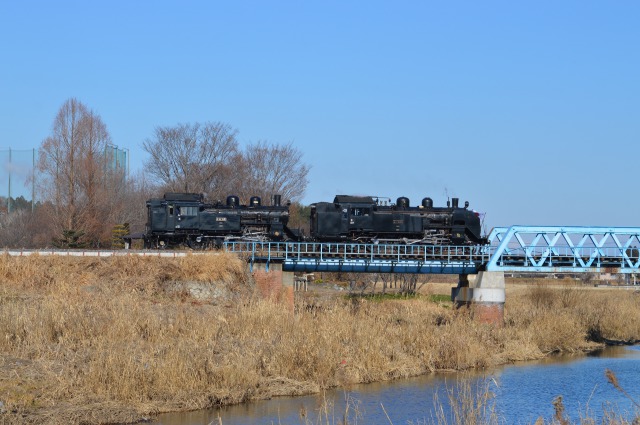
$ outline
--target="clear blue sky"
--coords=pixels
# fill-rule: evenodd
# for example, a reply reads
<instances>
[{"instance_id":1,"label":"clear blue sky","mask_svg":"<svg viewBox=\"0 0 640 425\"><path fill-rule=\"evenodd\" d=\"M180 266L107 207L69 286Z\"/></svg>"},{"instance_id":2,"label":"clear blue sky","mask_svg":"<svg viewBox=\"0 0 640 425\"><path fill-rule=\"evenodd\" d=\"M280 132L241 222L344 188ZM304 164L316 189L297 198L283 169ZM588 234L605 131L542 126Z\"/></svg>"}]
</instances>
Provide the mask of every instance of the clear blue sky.
<instances>
[{"instance_id":1,"label":"clear blue sky","mask_svg":"<svg viewBox=\"0 0 640 425\"><path fill-rule=\"evenodd\" d=\"M426 195L442 206L449 195L469 201L474 209L487 213L487 226L519 224L640 226L640 197L637 193L640 146L640 1L460 1L456 2L392 1L171 1L0 1L0 148L37 148L50 131L55 114L66 99L74 96L102 116L116 145L130 150L132 169L139 169L146 158L140 146L156 127L189 122L223 121L237 128L241 145L263 140L278 143L293 143L312 167L304 203L333 199L334 194L366 194L392 197L408 196L414 204Z\"/></svg>"}]
</instances>

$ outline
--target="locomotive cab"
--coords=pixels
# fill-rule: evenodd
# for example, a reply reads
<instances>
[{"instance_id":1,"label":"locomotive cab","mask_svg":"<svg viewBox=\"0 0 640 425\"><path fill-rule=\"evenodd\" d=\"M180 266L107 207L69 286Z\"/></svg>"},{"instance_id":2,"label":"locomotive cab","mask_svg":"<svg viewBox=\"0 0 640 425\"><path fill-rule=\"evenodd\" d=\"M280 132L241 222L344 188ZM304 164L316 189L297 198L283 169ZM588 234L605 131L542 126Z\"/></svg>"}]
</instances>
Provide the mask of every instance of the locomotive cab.
<instances>
[{"instance_id":1,"label":"locomotive cab","mask_svg":"<svg viewBox=\"0 0 640 425\"><path fill-rule=\"evenodd\" d=\"M172 247L180 244L183 239L183 234L199 228L199 209L203 199L203 195L194 193L166 193L164 198L151 199L147 201L147 220L145 238L145 246L149 247L162 248Z\"/></svg>"}]
</instances>

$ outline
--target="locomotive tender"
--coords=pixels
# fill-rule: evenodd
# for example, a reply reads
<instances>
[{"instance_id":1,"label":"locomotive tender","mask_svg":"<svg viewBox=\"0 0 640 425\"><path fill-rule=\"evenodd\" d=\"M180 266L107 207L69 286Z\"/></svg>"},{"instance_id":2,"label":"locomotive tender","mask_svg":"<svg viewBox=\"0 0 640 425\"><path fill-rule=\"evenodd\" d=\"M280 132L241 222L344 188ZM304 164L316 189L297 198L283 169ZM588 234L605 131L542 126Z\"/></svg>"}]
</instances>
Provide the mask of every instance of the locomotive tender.
<instances>
[{"instance_id":1,"label":"locomotive tender","mask_svg":"<svg viewBox=\"0 0 640 425\"><path fill-rule=\"evenodd\" d=\"M221 245L225 241L235 240L252 241L299 241L414 244L437 245L459 245L486 244L486 239L481 236L481 223L478 213L468 210L468 202L460 208L458 198L452 198L452 202L445 207L434 207L431 198L424 198L420 206L410 207L408 197L399 197L395 204L370 196L337 195L333 202L320 202L311 205L309 237L302 237L300 233L289 228L289 203L281 206L281 196L274 194L272 205L266 207L258 196L251 197L248 205L241 205L238 196L228 196L226 202L205 203L203 194L185 193L166 193L163 198L147 200L148 218L144 239L145 248L169 248L185 245L194 249L202 249Z\"/></svg>"}]
</instances>

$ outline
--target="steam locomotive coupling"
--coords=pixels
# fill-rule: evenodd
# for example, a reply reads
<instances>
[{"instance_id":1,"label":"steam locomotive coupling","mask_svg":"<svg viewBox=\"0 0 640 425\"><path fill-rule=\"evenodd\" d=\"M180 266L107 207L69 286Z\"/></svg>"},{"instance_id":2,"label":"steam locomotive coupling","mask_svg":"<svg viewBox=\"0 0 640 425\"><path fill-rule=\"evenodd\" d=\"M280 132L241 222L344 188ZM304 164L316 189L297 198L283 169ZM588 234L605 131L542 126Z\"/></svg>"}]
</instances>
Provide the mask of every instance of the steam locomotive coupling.
<instances>
[{"instance_id":1,"label":"steam locomotive coupling","mask_svg":"<svg viewBox=\"0 0 640 425\"><path fill-rule=\"evenodd\" d=\"M154 249L173 248L183 245L195 249L203 249L220 246L227 241L295 241L413 244L438 245L473 245L486 243L486 239L481 236L481 225L479 214L469 209L468 201L461 208L458 198L454 198L444 207L434 207L432 199L427 197L417 206L410 206L409 198L399 197L394 204L388 199L366 196L337 195L332 202L319 202L311 205L309 235L303 235L300 231L289 228L289 202L282 206L281 196L274 195L269 205L264 205L259 197L251 197L248 205L241 205L238 196L228 196L225 202L206 203L202 194L186 193L166 193L163 198L147 200L147 222L143 246Z\"/></svg>"}]
</instances>

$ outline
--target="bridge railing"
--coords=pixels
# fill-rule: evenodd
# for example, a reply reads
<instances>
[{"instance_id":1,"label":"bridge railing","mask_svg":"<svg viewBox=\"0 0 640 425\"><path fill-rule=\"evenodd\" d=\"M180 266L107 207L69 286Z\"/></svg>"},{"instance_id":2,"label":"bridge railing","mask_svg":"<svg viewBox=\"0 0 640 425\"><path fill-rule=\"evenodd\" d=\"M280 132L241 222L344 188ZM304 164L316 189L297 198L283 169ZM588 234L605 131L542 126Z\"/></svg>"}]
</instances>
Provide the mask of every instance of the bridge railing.
<instances>
[{"instance_id":1,"label":"bridge railing","mask_svg":"<svg viewBox=\"0 0 640 425\"><path fill-rule=\"evenodd\" d=\"M229 242L225 244L225 250L243 255L251 262L269 263L274 261L283 263L286 269L298 271L340 271L373 272L442 273L472 273L489 260L491 253L481 246L446 246L379 244L295 242Z\"/></svg>"},{"instance_id":2,"label":"bridge railing","mask_svg":"<svg viewBox=\"0 0 640 425\"><path fill-rule=\"evenodd\" d=\"M407 260L452 260L467 259L472 261L487 262L491 253L481 246L456 246L442 245L438 246L420 245L374 244L287 242L226 242L225 249L230 252L251 254L255 258L276 260L310 258L325 259L341 258L346 259L368 259L372 261L394 259L398 261Z\"/></svg>"}]
</instances>

